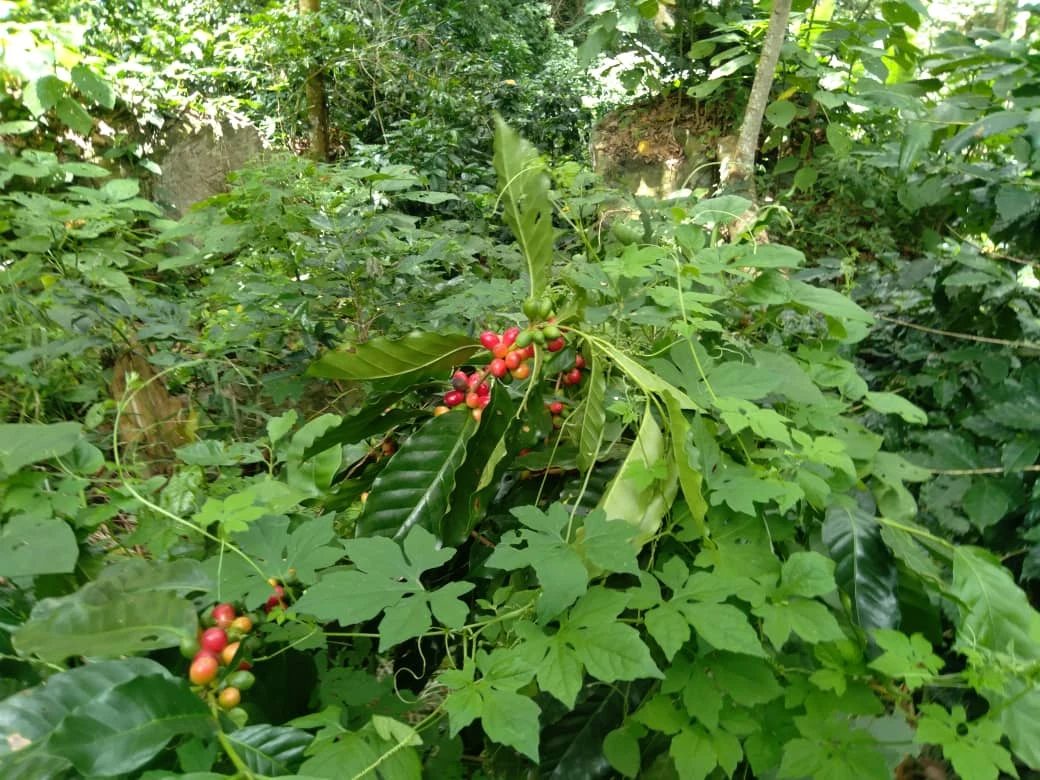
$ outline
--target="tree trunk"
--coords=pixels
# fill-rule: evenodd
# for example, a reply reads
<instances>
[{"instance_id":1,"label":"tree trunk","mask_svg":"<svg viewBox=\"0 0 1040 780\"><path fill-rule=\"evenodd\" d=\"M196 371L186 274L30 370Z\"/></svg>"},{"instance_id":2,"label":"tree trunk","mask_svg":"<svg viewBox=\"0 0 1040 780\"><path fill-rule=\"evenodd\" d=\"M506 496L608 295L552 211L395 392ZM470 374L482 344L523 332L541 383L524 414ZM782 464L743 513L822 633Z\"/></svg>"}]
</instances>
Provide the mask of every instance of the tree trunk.
<instances>
[{"instance_id":1,"label":"tree trunk","mask_svg":"<svg viewBox=\"0 0 1040 780\"><path fill-rule=\"evenodd\" d=\"M306 77L305 91L310 129L310 154L315 160L326 161L329 157L329 131L328 114L323 72L319 62ZM320 0L298 0L298 9L301 16L316 14L320 11Z\"/></svg>"},{"instance_id":2,"label":"tree trunk","mask_svg":"<svg viewBox=\"0 0 1040 780\"><path fill-rule=\"evenodd\" d=\"M774 0L773 7L751 91L746 106L738 137L734 145L730 138L729 148L723 147L719 150L722 163L721 190L737 194L746 194L755 201L754 170L762 122L767 105L787 27L792 0Z\"/></svg>"}]
</instances>

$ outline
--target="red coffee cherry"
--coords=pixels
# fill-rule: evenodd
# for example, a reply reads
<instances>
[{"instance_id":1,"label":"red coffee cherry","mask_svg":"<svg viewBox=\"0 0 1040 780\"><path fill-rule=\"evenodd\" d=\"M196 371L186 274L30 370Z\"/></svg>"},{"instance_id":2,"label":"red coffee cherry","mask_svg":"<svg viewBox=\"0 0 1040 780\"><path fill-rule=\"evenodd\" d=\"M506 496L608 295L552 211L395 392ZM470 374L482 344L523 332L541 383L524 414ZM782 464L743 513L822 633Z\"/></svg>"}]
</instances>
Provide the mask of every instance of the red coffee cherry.
<instances>
[{"instance_id":1,"label":"red coffee cherry","mask_svg":"<svg viewBox=\"0 0 1040 780\"><path fill-rule=\"evenodd\" d=\"M555 401L548 403L548 408L552 415L558 415L562 413L564 409L564 404L559 401Z\"/></svg>"},{"instance_id":2,"label":"red coffee cherry","mask_svg":"<svg viewBox=\"0 0 1040 780\"><path fill-rule=\"evenodd\" d=\"M213 627L204 631L200 639L200 648L217 653L219 653L228 645L228 638L224 629L217 627Z\"/></svg>"},{"instance_id":3,"label":"red coffee cherry","mask_svg":"<svg viewBox=\"0 0 1040 780\"><path fill-rule=\"evenodd\" d=\"M481 343L485 348L490 350L500 343L501 339L499 335L491 331L486 331L481 333L479 339Z\"/></svg>"},{"instance_id":4,"label":"red coffee cherry","mask_svg":"<svg viewBox=\"0 0 1040 780\"><path fill-rule=\"evenodd\" d=\"M508 345L512 345L516 340L520 332L520 327L513 326L505 330L502 335L502 342Z\"/></svg>"},{"instance_id":5,"label":"red coffee cherry","mask_svg":"<svg viewBox=\"0 0 1040 780\"><path fill-rule=\"evenodd\" d=\"M464 393L460 390L454 390L445 393L443 397L444 405L450 408L457 406L463 402L465 397Z\"/></svg>"},{"instance_id":6,"label":"red coffee cherry","mask_svg":"<svg viewBox=\"0 0 1040 780\"><path fill-rule=\"evenodd\" d=\"M514 350L506 355L504 361L508 371L513 371L519 366L523 359L521 354L524 350Z\"/></svg>"},{"instance_id":7,"label":"red coffee cherry","mask_svg":"<svg viewBox=\"0 0 1040 780\"><path fill-rule=\"evenodd\" d=\"M219 670L219 664L216 658L208 655L197 657L192 663L189 669L189 678L192 683L196 685L205 685L211 682L216 676Z\"/></svg>"},{"instance_id":8,"label":"red coffee cherry","mask_svg":"<svg viewBox=\"0 0 1040 780\"><path fill-rule=\"evenodd\" d=\"M225 629L229 626L236 617L236 611L233 605L229 603L221 603L214 606L212 610L211 615L217 627Z\"/></svg>"},{"instance_id":9,"label":"red coffee cherry","mask_svg":"<svg viewBox=\"0 0 1040 780\"><path fill-rule=\"evenodd\" d=\"M557 352L563 349L566 343L564 337L559 337L546 342L546 349L550 352Z\"/></svg>"},{"instance_id":10,"label":"red coffee cherry","mask_svg":"<svg viewBox=\"0 0 1040 780\"><path fill-rule=\"evenodd\" d=\"M489 371L491 375L497 378L500 378L506 374L508 370L508 364L505 359L495 358L489 365Z\"/></svg>"},{"instance_id":11,"label":"red coffee cherry","mask_svg":"<svg viewBox=\"0 0 1040 780\"><path fill-rule=\"evenodd\" d=\"M575 356L575 368L581 369L586 366L586 361L580 353Z\"/></svg>"}]
</instances>

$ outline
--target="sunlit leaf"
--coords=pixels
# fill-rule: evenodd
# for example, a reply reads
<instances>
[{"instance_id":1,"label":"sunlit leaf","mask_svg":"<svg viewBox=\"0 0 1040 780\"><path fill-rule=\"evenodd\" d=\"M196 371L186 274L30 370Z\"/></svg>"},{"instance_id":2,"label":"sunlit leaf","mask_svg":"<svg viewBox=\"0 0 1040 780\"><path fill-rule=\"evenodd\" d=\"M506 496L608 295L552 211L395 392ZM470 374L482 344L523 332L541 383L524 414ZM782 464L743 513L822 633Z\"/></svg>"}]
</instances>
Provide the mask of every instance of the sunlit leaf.
<instances>
[{"instance_id":1,"label":"sunlit leaf","mask_svg":"<svg viewBox=\"0 0 1040 780\"><path fill-rule=\"evenodd\" d=\"M308 375L328 379L378 383L382 389L405 388L420 380L433 377L447 377L453 367L462 364L482 348L471 337L458 334L422 333L417 332L399 339L379 337L358 345L348 351L335 351L327 353L308 368Z\"/></svg>"}]
</instances>

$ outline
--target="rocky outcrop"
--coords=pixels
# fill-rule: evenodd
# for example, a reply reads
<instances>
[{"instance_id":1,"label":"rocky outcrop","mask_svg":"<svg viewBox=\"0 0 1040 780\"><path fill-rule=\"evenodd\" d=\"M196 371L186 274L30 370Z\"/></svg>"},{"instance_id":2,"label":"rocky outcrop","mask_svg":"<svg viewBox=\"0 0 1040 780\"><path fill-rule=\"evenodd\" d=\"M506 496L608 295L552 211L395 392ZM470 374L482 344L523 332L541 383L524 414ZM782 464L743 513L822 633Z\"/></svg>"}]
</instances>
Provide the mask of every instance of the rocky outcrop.
<instances>
[{"instance_id":1,"label":"rocky outcrop","mask_svg":"<svg viewBox=\"0 0 1040 780\"><path fill-rule=\"evenodd\" d=\"M159 161L161 173L152 184L151 195L174 217L181 217L192 204L226 191L228 174L243 167L258 156L264 149L262 137L255 126L240 118L225 118L220 120L198 121L186 121L173 128L162 141L163 152Z\"/></svg>"},{"instance_id":2,"label":"rocky outcrop","mask_svg":"<svg viewBox=\"0 0 1040 780\"><path fill-rule=\"evenodd\" d=\"M676 93L666 97L656 97L613 111L597 124L592 136L592 154L594 168L609 184L637 195L664 198L699 188L713 188L718 179L716 152L717 139L726 131L717 111Z\"/></svg>"}]
</instances>

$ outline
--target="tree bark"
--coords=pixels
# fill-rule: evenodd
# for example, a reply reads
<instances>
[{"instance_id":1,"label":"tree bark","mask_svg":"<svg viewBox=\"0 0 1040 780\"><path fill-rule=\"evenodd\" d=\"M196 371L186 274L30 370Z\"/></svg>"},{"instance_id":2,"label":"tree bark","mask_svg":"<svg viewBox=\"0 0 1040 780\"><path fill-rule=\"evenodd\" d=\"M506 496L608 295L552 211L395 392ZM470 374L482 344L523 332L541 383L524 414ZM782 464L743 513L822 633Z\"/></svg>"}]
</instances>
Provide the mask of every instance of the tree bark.
<instances>
[{"instance_id":1,"label":"tree bark","mask_svg":"<svg viewBox=\"0 0 1040 780\"><path fill-rule=\"evenodd\" d=\"M721 150L722 167L721 186L722 191L750 195L751 200L755 201L754 170L762 123L787 29L792 0L774 0L773 7L751 90L735 145L730 141L730 148Z\"/></svg>"},{"instance_id":2,"label":"tree bark","mask_svg":"<svg viewBox=\"0 0 1040 780\"><path fill-rule=\"evenodd\" d=\"M324 76L320 63L317 63L307 77L305 84L305 92L310 130L310 155L317 160L326 162L329 158L329 125ZM298 9L301 17L320 13L320 0L298 0Z\"/></svg>"}]
</instances>

